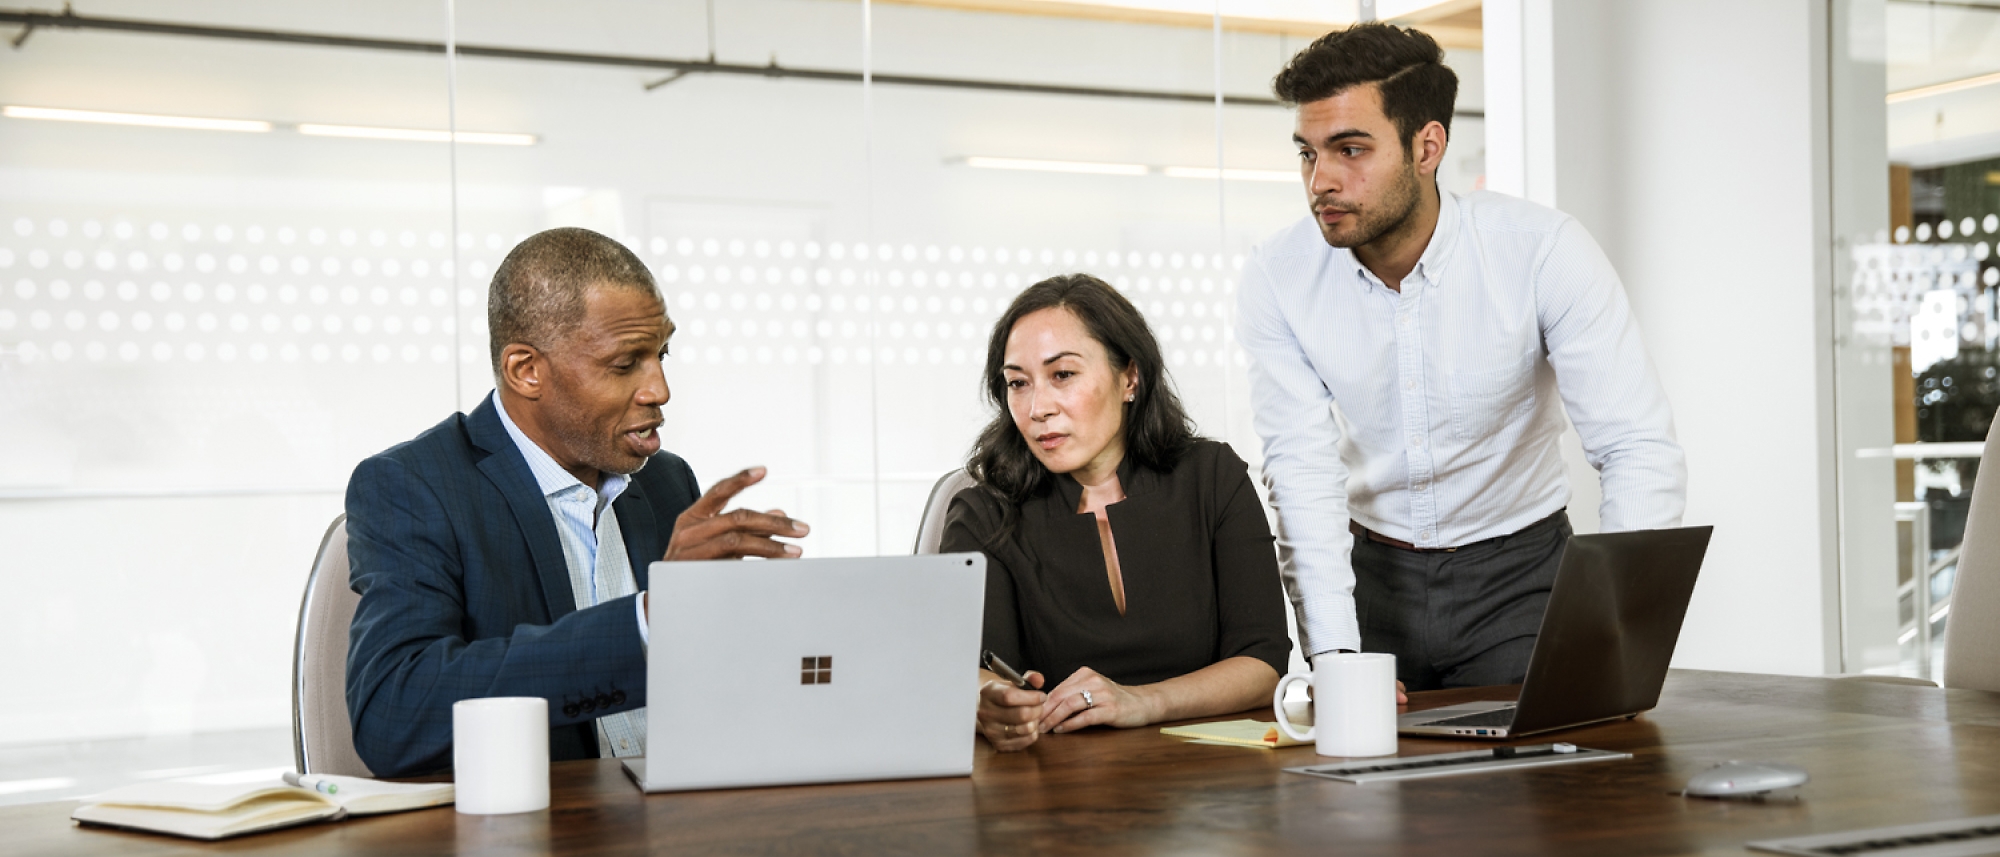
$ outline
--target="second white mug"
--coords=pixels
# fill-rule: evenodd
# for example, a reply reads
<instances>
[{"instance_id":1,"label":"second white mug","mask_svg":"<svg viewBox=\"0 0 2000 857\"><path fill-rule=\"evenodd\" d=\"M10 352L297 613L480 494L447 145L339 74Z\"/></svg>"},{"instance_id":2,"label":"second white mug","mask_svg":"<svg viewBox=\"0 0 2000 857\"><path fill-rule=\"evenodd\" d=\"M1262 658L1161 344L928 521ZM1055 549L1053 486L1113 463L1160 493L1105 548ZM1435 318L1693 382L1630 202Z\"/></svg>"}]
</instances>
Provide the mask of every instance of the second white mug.
<instances>
[{"instance_id":1,"label":"second white mug","mask_svg":"<svg viewBox=\"0 0 2000 857\"><path fill-rule=\"evenodd\" d=\"M1397 751L1395 687L1396 677L1395 656L1387 653L1328 653L1314 656L1312 673L1291 673L1280 680L1272 699L1279 729L1296 741L1313 741L1318 755L1346 757L1393 756ZM1291 683L1310 680L1313 693L1314 724L1303 732L1295 730L1285 714L1283 700Z\"/></svg>"},{"instance_id":2,"label":"second white mug","mask_svg":"<svg viewBox=\"0 0 2000 857\"><path fill-rule=\"evenodd\" d=\"M489 815L546 810L550 804L548 700L536 696L463 699L453 704L454 781L457 811L462 814Z\"/></svg>"}]
</instances>

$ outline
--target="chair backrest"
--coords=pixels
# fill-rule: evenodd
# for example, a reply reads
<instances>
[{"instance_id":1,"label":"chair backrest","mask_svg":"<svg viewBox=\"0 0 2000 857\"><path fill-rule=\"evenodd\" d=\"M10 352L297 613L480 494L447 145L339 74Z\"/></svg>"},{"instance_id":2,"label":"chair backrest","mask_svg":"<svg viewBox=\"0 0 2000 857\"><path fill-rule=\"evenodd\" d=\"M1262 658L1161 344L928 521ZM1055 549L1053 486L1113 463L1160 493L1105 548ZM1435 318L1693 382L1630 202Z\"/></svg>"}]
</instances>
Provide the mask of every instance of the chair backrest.
<instances>
[{"instance_id":1,"label":"chair backrest","mask_svg":"<svg viewBox=\"0 0 2000 857\"><path fill-rule=\"evenodd\" d=\"M373 775L355 751L345 692L345 678L350 626L359 598L351 589L344 513L333 521L319 547L304 591L295 644L293 691L294 746L297 766L300 773L329 774L369 777Z\"/></svg>"},{"instance_id":2,"label":"chair backrest","mask_svg":"<svg viewBox=\"0 0 2000 857\"><path fill-rule=\"evenodd\" d=\"M945 521L951 500L961 491L973 486L975 482L965 470L961 468L947 473L934 484L926 504L913 553L918 554L938 554L945 527Z\"/></svg>"},{"instance_id":3,"label":"chair backrest","mask_svg":"<svg viewBox=\"0 0 2000 857\"><path fill-rule=\"evenodd\" d=\"M1962 550L1958 561L1945 638L1945 663L1942 683L1945 687L2000 691L2000 659L1992 655L2000 649L2000 415L1996 415L1983 449L1981 472L1977 475L1970 502Z\"/></svg>"}]
</instances>

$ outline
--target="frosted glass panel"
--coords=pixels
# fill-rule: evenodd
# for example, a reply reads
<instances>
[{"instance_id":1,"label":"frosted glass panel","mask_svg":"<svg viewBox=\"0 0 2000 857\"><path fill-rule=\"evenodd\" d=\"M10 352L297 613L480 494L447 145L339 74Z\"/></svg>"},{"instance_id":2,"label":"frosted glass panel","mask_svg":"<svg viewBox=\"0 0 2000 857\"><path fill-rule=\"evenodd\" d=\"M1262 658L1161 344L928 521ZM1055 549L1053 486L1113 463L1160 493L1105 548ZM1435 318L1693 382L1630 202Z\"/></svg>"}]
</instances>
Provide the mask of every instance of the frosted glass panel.
<instances>
[{"instance_id":1,"label":"frosted glass panel","mask_svg":"<svg viewBox=\"0 0 2000 857\"><path fill-rule=\"evenodd\" d=\"M301 134L301 123L441 129L449 125L444 62L440 57L92 31L40 30L6 56L0 72L0 105L139 114L147 121L228 120L246 132L0 117L0 402L0 599L0 697L0 743L189 732L287 724L292 629L310 560L356 461L437 421L453 406L454 352L448 151L444 145ZM443 40L443 5L288 3L282 9L171 2L93 6L92 14Z\"/></svg>"},{"instance_id":2,"label":"frosted glass panel","mask_svg":"<svg viewBox=\"0 0 2000 857\"><path fill-rule=\"evenodd\" d=\"M467 288L483 296L492 271L519 237L553 226L582 226L620 239L653 269L677 327L665 369L672 394L661 431L663 446L686 459L704 486L751 464L770 467L769 480L741 497L743 505L783 509L815 527L803 546L811 557L876 553L865 329L877 309L864 300L862 88L858 83L781 80L720 74L692 74L663 83L670 72L590 63L466 62L460 66L458 106L461 127L533 133L541 140L533 147L459 147L459 194ZM515 7L460 7L459 30L466 43L553 45L590 54L699 59L707 54L703 4L566 3L561 15L527 15ZM716 4L717 61L859 69L863 49L859 4L753 2ZM468 408L491 389L482 303L462 316L470 342L461 403Z\"/></svg>"}]
</instances>

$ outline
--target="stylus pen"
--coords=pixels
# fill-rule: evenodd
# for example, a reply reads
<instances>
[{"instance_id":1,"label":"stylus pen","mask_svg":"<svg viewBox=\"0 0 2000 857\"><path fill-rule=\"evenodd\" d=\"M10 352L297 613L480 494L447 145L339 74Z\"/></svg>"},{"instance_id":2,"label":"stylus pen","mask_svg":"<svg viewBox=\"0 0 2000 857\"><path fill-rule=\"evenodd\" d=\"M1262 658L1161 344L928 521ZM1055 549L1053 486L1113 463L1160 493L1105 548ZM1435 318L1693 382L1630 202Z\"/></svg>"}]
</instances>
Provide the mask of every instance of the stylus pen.
<instances>
[{"instance_id":1,"label":"stylus pen","mask_svg":"<svg viewBox=\"0 0 2000 857\"><path fill-rule=\"evenodd\" d=\"M990 650L985 650L982 657L982 664L989 670L1021 689L1033 690L1027 679L1007 664Z\"/></svg>"}]
</instances>

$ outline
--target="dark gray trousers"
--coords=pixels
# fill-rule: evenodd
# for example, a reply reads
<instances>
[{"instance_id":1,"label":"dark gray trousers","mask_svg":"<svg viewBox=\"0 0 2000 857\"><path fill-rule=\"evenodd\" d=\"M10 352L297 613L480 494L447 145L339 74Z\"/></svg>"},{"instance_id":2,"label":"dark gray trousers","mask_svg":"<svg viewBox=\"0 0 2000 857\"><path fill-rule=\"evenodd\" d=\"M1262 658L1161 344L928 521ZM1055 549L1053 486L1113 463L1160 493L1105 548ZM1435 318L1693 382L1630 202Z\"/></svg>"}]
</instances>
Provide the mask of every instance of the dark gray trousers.
<instances>
[{"instance_id":1,"label":"dark gray trousers","mask_svg":"<svg viewBox=\"0 0 2000 857\"><path fill-rule=\"evenodd\" d=\"M1364 650L1395 654L1398 677L1411 691L1521 683L1525 674L1563 549L1572 530L1565 512L1561 511L1516 533L1445 552L1416 552L1356 537L1352 554L1357 612Z\"/></svg>"}]
</instances>

